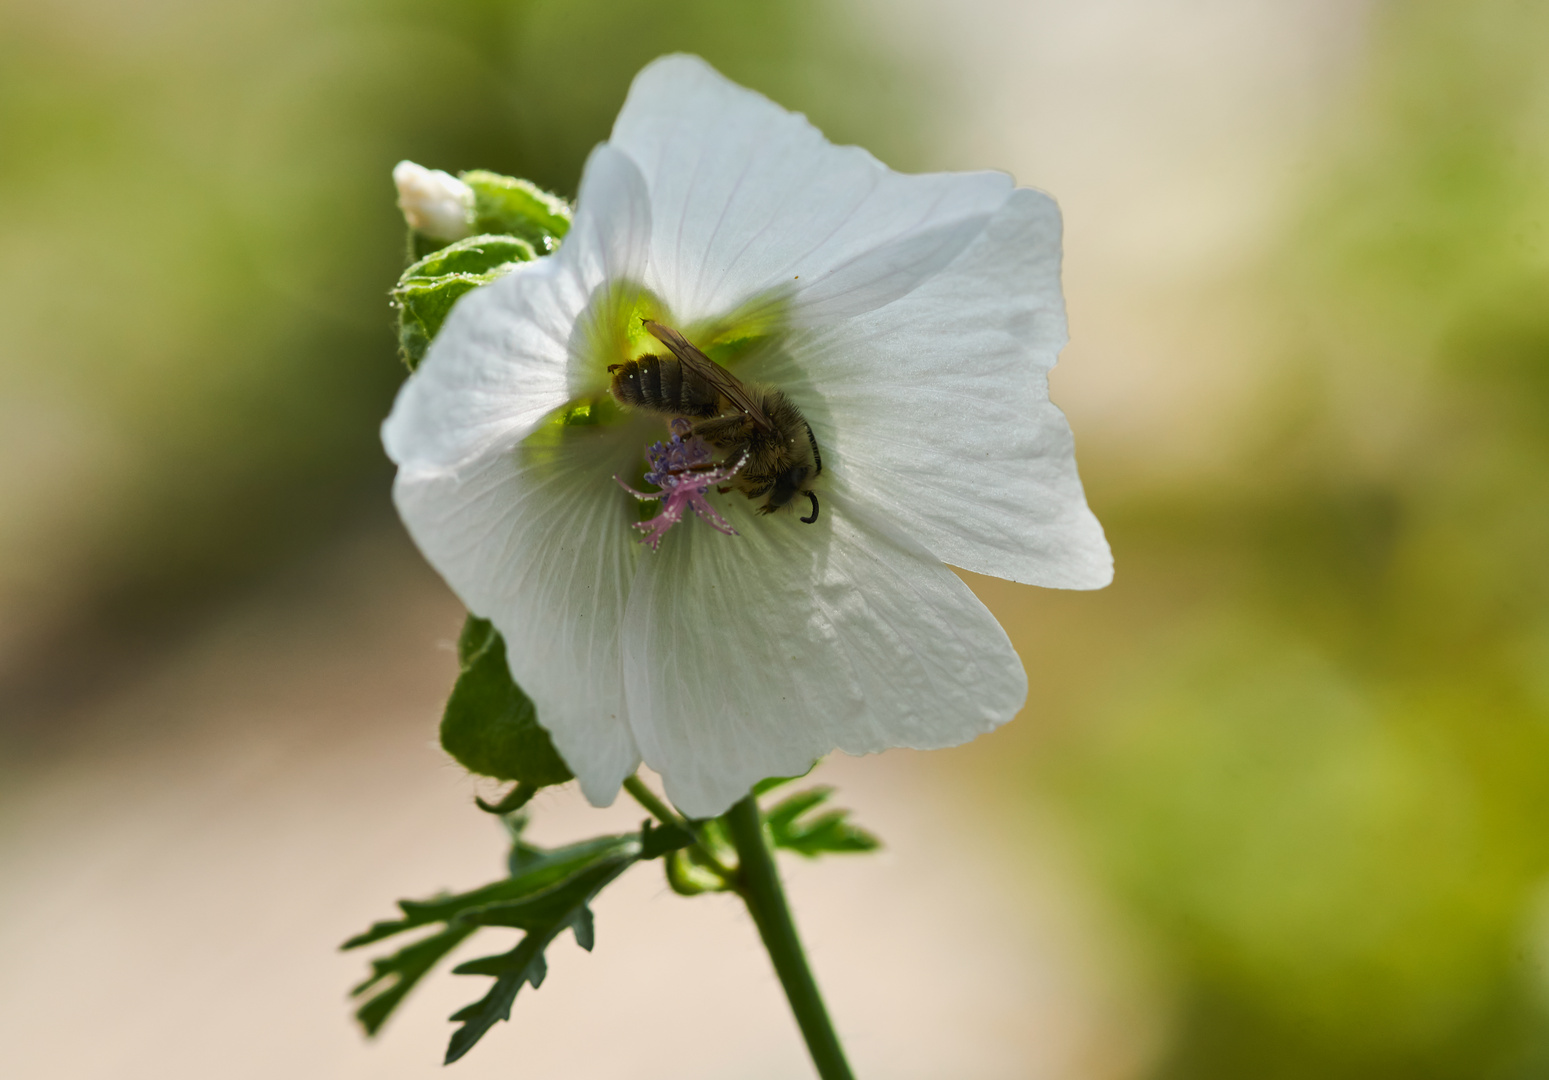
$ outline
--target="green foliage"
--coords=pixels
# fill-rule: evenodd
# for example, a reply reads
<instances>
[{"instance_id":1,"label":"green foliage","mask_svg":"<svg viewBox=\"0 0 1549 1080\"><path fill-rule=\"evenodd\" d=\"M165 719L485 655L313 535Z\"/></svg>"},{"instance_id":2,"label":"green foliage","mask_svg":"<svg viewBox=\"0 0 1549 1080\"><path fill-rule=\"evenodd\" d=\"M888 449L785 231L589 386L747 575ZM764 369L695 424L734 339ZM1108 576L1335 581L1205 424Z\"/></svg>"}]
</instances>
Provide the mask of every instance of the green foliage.
<instances>
[{"instance_id":1,"label":"green foliage","mask_svg":"<svg viewBox=\"0 0 1549 1080\"><path fill-rule=\"evenodd\" d=\"M589 903L605 887L636 862L671 854L694 841L686 830L646 822L639 833L605 836L549 850L527 842L522 835L525 818L512 814L505 819L513 837L507 878L467 892L399 902L401 917L379 922L342 944L345 951L362 947L408 931L440 924L439 930L371 963L371 975L352 990L352 996L365 999L355 1013L366 1033L375 1035L414 986L449 953L481 927L518 928L527 933L512 951L459 965L455 973L491 975L497 980L484 998L453 1015L464 1024L451 1039L446 1061L459 1059L495 1022L509 1018L511 1005L522 985L539 986L546 972L545 949L568 927L580 945L590 951L596 938Z\"/></svg>"},{"instance_id":2,"label":"green foliage","mask_svg":"<svg viewBox=\"0 0 1549 1080\"><path fill-rule=\"evenodd\" d=\"M693 833L687 829L674 824L660 825L647 821L643 829L641 858L651 859L677 852L696 843Z\"/></svg>"},{"instance_id":3,"label":"green foliage","mask_svg":"<svg viewBox=\"0 0 1549 1080\"><path fill-rule=\"evenodd\" d=\"M755 797L759 797L781 786L803 778L811 772L819 762L814 761L812 765L802 773L797 775L780 777L769 777L760 781L753 786L752 791Z\"/></svg>"},{"instance_id":4,"label":"green foliage","mask_svg":"<svg viewBox=\"0 0 1549 1080\"><path fill-rule=\"evenodd\" d=\"M513 680L507 666L505 642L490 622L469 615L457 645L462 670L444 712L440 732L442 747L470 772L537 788L572 780L572 774L555 749L547 732L539 724L533 703Z\"/></svg>"},{"instance_id":5,"label":"green foliage","mask_svg":"<svg viewBox=\"0 0 1549 1080\"><path fill-rule=\"evenodd\" d=\"M531 260L537 256L533 246L528 240L510 236L480 235L467 238L436 250L411 265L403 274L390 296L399 318L398 336L401 357L411 371L417 367L455 302L468 292L501 276L517 263Z\"/></svg>"},{"instance_id":6,"label":"green foliage","mask_svg":"<svg viewBox=\"0 0 1549 1080\"><path fill-rule=\"evenodd\" d=\"M829 853L863 853L877 850L882 844L874 835L848 822L848 810L834 809L814 815L810 814L834 793L831 787L824 786L810 789L792 795L765 811L765 824L772 844L810 858Z\"/></svg>"},{"instance_id":7,"label":"green foliage","mask_svg":"<svg viewBox=\"0 0 1549 1080\"><path fill-rule=\"evenodd\" d=\"M525 240L543 254L551 253L569 230L572 215L570 206L562 199L525 180L504 176L482 169L462 173L460 178L474 190L474 227L476 232L505 234Z\"/></svg>"},{"instance_id":8,"label":"green foliage","mask_svg":"<svg viewBox=\"0 0 1549 1080\"><path fill-rule=\"evenodd\" d=\"M508 793L495 803L486 802L482 797L475 797L475 804L485 812L502 816L515 813L524 808L536 795L540 789L534 785L518 782Z\"/></svg>"},{"instance_id":9,"label":"green foliage","mask_svg":"<svg viewBox=\"0 0 1549 1080\"><path fill-rule=\"evenodd\" d=\"M569 228L571 209L564 200L526 181L479 170L464 173L461 178L475 191L474 229L480 234L445 245L416 233L411 234L412 251L418 259L402 274L390 297L399 317L398 337L401 357L411 371L416 368L456 301L468 292L503 275L515 265L553 252Z\"/></svg>"},{"instance_id":10,"label":"green foliage","mask_svg":"<svg viewBox=\"0 0 1549 1080\"><path fill-rule=\"evenodd\" d=\"M511 927L527 931L521 941L508 952L467 962L453 969L456 974L494 976L495 982L482 999L454 1013L451 1019L463 1023L450 1040L445 1060L448 1064L462 1057L497 1022L508 1019L516 996L525 983L537 990L546 974L545 949L566 929L572 930L579 945L590 952L596 940L590 904L597 894L639 859L638 851L600 858L547 889L513 900L485 905L465 911L458 918L474 926Z\"/></svg>"},{"instance_id":11,"label":"green foliage","mask_svg":"<svg viewBox=\"0 0 1549 1080\"><path fill-rule=\"evenodd\" d=\"M664 864L665 875L670 888L679 895L694 896L709 892L731 891L735 886L735 876L729 871L736 866L735 851L721 819L712 819L698 823L697 843L670 854Z\"/></svg>"},{"instance_id":12,"label":"green foliage","mask_svg":"<svg viewBox=\"0 0 1549 1080\"><path fill-rule=\"evenodd\" d=\"M351 990L351 996L371 995L356 1009L357 1020L368 1035L375 1035L421 978L475 930L475 926L449 925L443 930L415 942L386 957L371 961L371 975ZM343 947L353 947L353 941Z\"/></svg>"}]
</instances>

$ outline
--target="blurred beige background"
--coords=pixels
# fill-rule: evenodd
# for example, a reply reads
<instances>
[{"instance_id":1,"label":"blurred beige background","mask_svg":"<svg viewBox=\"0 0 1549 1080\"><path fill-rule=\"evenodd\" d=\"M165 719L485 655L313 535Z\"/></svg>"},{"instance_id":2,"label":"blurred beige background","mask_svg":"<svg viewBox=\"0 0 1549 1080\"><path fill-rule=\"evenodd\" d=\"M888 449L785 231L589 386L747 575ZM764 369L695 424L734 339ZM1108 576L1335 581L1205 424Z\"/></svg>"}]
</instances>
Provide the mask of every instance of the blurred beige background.
<instances>
[{"instance_id":1,"label":"blurred beige background","mask_svg":"<svg viewBox=\"0 0 1549 1080\"><path fill-rule=\"evenodd\" d=\"M882 856L786 866L802 929L860 1076L909 1078L1526 1078L1549 1071L1549 319L1549 10L1531 1L1156 0L789 3L495 0L227 6L63 0L42 8L0 3L0 931L0 1075L44 1078L421 1076L437 1072L451 1013L482 980L433 974L372 1044L351 1025L346 995L365 962L334 947L403 897L480 884L500 871L501 837L433 741L461 612L396 527L375 430L399 378L385 295L403 260L388 171L398 158L523 174L567 194L640 63L687 48L902 169L1004 167L1062 202L1072 340L1053 379L1120 574L1105 593L1065 595L974 579L1022 652L1034 688L1022 719L960 751L826 762L820 773L889 845ZM679 899L648 867L599 902L597 952L556 949L548 981L453 1070L463 1076L771 1077L807 1076L804 1054L750 924L725 898ZM598 813L564 790L536 805L540 840L633 824L627 805Z\"/></svg>"}]
</instances>

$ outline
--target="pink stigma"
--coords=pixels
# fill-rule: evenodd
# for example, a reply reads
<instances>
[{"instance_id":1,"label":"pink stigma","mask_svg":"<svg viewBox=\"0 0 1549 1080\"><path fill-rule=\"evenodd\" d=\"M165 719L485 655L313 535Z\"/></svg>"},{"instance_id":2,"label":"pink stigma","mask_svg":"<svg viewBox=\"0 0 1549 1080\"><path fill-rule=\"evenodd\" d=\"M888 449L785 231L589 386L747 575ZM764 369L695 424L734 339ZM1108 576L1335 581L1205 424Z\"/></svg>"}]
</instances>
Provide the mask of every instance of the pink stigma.
<instances>
[{"instance_id":1,"label":"pink stigma","mask_svg":"<svg viewBox=\"0 0 1549 1080\"><path fill-rule=\"evenodd\" d=\"M685 509L691 508L714 528L726 535L737 535L736 531L710 506L705 497L710 488L732 478L746 461L745 453L734 460L717 464L711 464L712 451L704 441L689 434L691 427L689 421L679 418L672 421L670 442L656 442L647 451L648 470L644 479L661 489L653 493L641 492L627 485L615 475L614 480L628 492L643 501L664 500L661 512L650 520L634 523L644 534L639 540L655 551L668 530L682 519Z\"/></svg>"}]
</instances>

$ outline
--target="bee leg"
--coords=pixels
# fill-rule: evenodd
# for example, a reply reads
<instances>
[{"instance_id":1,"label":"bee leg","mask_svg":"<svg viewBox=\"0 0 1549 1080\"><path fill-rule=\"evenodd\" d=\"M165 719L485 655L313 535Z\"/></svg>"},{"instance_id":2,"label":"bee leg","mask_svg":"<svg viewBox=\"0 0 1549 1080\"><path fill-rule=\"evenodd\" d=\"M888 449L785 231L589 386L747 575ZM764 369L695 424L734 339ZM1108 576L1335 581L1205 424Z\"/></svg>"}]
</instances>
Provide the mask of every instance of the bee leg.
<instances>
[{"instance_id":1,"label":"bee leg","mask_svg":"<svg viewBox=\"0 0 1549 1080\"><path fill-rule=\"evenodd\" d=\"M721 494L725 494L735 489L730 485L722 485L717 487L717 492Z\"/></svg>"},{"instance_id":2,"label":"bee leg","mask_svg":"<svg viewBox=\"0 0 1549 1080\"><path fill-rule=\"evenodd\" d=\"M814 492L810 490L806 490L801 493L810 499L812 506L812 511L810 517L803 517L798 519L804 523L813 524L818 520L819 512L819 505L817 497Z\"/></svg>"}]
</instances>

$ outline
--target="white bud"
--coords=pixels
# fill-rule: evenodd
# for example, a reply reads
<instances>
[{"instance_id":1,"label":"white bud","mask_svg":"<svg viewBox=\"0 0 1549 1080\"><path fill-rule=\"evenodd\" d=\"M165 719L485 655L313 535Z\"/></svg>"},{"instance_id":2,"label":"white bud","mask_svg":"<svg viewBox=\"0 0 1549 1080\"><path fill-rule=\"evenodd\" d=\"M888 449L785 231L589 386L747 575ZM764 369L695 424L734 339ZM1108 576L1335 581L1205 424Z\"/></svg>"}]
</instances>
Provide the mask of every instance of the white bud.
<instances>
[{"instance_id":1,"label":"white bud","mask_svg":"<svg viewBox=\"0 0 1549 1080\"><path fill-rule=\"evenodd\" d=\"M443 171L427 169L413 162L405 160L398 163L393 170L393 178L398 191L398 205L411 228L433 239L450 242L472 235L474 192L467 184Z\"/></svg>"}]
</instances>

